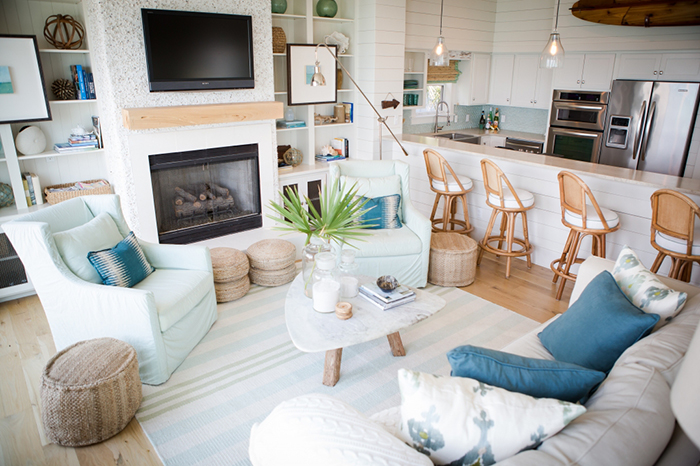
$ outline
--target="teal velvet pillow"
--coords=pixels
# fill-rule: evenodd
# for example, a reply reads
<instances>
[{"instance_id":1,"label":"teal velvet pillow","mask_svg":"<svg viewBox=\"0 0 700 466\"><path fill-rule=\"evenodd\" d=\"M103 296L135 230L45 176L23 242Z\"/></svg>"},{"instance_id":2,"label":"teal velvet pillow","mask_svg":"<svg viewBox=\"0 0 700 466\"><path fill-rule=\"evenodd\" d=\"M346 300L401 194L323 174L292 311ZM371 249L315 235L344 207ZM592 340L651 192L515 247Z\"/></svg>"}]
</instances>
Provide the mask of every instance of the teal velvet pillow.
<instances>
[{"instance_id":1,"label":"teal velvet pillow","mask_svg":"<svg viewBox=\"0 0 700 466\"><path fill-rule=\"evenodd\" d=\"M363 214L360 218L360 221L367 224L375 225L367 229L397 229L403 227L399 217L399 211L401 199L400 193L391 195L374 198L362 198L363 201L367 199L369 201L365 204L364 209L371 209Z\"/></svg>"},{"instance_id":2,"label":"teal velvet pillow","mask_svg":"<svg viewBox=\"0 0 700 466\"><path fill-rule=\"evenodd\" d=\"M88 253L88 259L95 268L102 279L103 284L112 286L131 287L142 281L155 270L147 260L133 232L131 232L122 241L112 248Z\"/></svg>"},{"instance_id":3,"label":"teal velvet pillow","mask_svg":"<svg viewBox=\"0 0 700 466\"><path fill-rule=\"evenodd\" d=\"M573 364L557 361L523 357L509 353L468 345L455 348L446 354L452 369L451 376L472 378L486 384L539 398L552 398L565 401L576 402L587 396L593 388L602 382L605 377L604 373Z\"/></svg>"},{"instance_id":4,"label":"teal velvet pillow","mask_svg":"<svg viewBox=\"0 0 700 466\"><path fill-rule=\"evenodd\" d=\"M621 290L610 272L604 271L594 278L583 291L577 301L560 317L538 334L542 343L558 361L567 362L607 373L625 350L640 339L649 334L660 318L657 314L647 314L632 304Z\"/></svg>"}]
</instances>

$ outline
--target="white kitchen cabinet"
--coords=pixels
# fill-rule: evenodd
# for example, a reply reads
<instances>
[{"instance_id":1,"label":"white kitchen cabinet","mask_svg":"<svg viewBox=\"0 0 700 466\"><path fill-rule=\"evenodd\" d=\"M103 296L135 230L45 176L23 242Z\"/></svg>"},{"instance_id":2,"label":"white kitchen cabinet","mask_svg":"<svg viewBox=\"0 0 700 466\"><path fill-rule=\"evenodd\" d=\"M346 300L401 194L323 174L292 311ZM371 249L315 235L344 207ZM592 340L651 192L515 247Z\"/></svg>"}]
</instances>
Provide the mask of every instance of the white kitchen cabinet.
<instances>
[{"instance_id":1,"label":"white kitchen cabinet","mask_svg":"<svg viewBox=\"0 0 700 466\"><path fill-rule=\"evenodd\" d=\"M552 91L553 69L540 69L538 66L537 77L537 81L533 105L534 108L549 109L551 105L552 95Z\"/></svg>"},{"instance_id":2,"label":"white kitchen cabinet","mask_svg":"<svg viewBox=\"0 0 700 466\"><path fill-rule=\"evenodd\" d=\"M298 172L281 172L279 176L279 180L282 192L286 192L287 188L297 191L302 195L302 200L307 198L320 213L320 190L325 184L327 180L328 163L315 162L315 166L321 166L321 169L316 169L309 167L311 170ZM303 205L308 208L305 199ZM303 171L306 167L301 168Z\"/></svg>"},{"instance_id":3,"label":"white kitchen cabinet","mask_svg":"<svg viewBox=\"0 0 700 466\"><path fill-rule=\"evenodd\" d=\"M551 94L552 72L550 69L539 69L539 55L516 55L513 74L512 95L511 104L518 107L549 108L551 101Z\"/></svg>"},{"instance_id":4,"label":"white kitchen cabinet","mask_svg":"<svg viewBox=\"0 0 700 466\"><path fill-rule=\"evenodd\" d=\"M617 75L617 79L630 79L672 81L700 81L700 53L690 52L688 53L621 53L619 68Z\"/></svg>"},{"instance_id":5,"label":"white kitchen cabinet","mask_svg":"<svg viewBox=\"0 0 700 466\"><path fill-rule=\"evenodd\" d=\"M489 78L491 63L491 55L487 54L473 53L470 65L470 86L469 105L476 105L487 104L489 96Z\"/></svg>"},{"instance_id":6,"label":"white kitchen cabinet","mask_svg":"<svg viewBox=\"0 0 700 466\"><path fill-rule=\"evenodd\" d=\"M615 58L615 54L611 53L590 53L586 54L567 54L562 68L556 69L554 76L554 88L566 90L575 89L584 89L607 90L611 89L611 84L614 68Z\"/></svg>"},{"instance_id":7,"label":"white kitchen cabinet","mask_svg":"<svg viewBox=\"0 0 700 466\"><path fill-rule=\"evenodd\" d=\"M509 54L493 54L491 61L491 75L490 84L489 103L502 106L515 105L511 103L511 95L514 73L515 55ZM513 98L518 94L514 91L512 92Z\"/></svg>"}]
</instances>

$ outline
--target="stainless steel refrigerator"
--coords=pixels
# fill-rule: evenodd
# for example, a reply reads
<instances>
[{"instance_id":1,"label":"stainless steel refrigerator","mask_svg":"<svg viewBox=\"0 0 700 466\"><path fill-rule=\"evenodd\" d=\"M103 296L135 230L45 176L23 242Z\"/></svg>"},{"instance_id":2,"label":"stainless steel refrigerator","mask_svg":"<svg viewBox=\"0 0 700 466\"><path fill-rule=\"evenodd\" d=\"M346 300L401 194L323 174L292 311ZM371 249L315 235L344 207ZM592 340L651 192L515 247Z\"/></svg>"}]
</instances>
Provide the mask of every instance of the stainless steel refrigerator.
<instances>
[{"instance_id":1,"label":"stainless steel refrigerator","mask_svg":"<svg viewBox=\"0 0 700 466\"><path fill-rule=\"evenodd\" d=\"M603 144L598 163L679 176L683 175L697 112L700 83L660 82L615 80L610 95Z\"/></svg>"}]
</instances>

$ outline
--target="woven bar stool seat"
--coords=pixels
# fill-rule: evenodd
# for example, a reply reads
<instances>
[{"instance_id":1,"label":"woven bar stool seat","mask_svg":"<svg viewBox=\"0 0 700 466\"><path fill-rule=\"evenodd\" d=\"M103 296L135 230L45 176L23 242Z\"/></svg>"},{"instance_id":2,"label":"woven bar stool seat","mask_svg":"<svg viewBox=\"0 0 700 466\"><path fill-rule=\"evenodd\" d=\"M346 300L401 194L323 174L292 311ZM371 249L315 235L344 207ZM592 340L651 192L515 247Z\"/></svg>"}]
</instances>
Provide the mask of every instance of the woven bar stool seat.
<instances>
[{"instance_id":1,"label":"woven bar stool seat","mask_svg":"<svg viewBox=\"0 0 700 466\"><path fill-rule=\"evenodd\" d=\"M434 233L431 237L431 243L428 282L440 286L467 286L474 282L476 270L476 263L478 248L477 242L467 236L456 233Z\"/></svg>"},{"instance_id":2,"label":"woven bar stool seat","mask_svg":"<svg viewBox=\"0 0 700 466\"><path fill-rule=\"evenodd\" d=\"M139 376L137 354L131 345L113 338L100 338L80 342L65 348L49 360L42 375L40 388L44 430L48 439L60 445L73 447L89 445L103 441L122 431L134 416L142 400L142 386Z\"/></svg>"},{"instance_id":3,"label":"woven bar stool seat","mask_svg":"<svg viewBox=\"0 0 700 466\"><path fill-rule=\"evenodd\" d=\"M464 177L459 178L442 155L431 149L425 149L424 154L427 172L430 182L430 189L436 194L430 218L433 232L452 231L466 235L472 231L473 227L470 223L469 219L467 199L466 195L473 190L473 183L471 179ZM456 219L457 202L461 200L464 220ZM444 203L442 218L435 218L441 197Z\"/></svg>"},{"instance_id":4,"label":"woven bar stool seat","mask_svg":"<svg viewBox=\"0 0 700 466\"><path fill-rule=\"evenodd\" d=\"M260 241L250 246L246 252L250 262L250 267L249 276L252 283L264 286L279 286L291 282L295 277L297 272L295 263L296 255L296 247L289 241L277 239L269 239Z\"/></svg>"}]
</instances>

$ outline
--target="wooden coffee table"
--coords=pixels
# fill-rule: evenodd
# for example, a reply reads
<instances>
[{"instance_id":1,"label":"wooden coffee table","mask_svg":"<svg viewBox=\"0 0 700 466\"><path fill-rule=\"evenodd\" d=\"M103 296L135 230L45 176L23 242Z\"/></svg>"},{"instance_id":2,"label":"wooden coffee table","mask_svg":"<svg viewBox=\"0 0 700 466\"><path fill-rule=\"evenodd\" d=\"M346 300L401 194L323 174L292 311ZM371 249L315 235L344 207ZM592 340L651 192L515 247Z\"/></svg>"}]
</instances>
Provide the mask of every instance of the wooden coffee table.
<instances>
[{"instance_id":1,"label":"wooden coffee table","mask_svg":"<svg viewBox=\"0 0 700 466\"><path fill-rule=\"evenodd\" d=\"M393 356L405 356L405 351L398 331L435 314L445 306L445 301L440 297L421 290L415 290L418 298L413 302L385 311L359 296L345 300L353 305L353 317L347 320L339 320L334 313L324 314L313 310L312 300L303 294L303 277L299 274L291 284L285 301L285 315L287 327L292 341L299 350L306 352L326 351L323 379L323 385L334 386L339 379L342 348L387 336ZM374 278L360 276L360 284L375 282Z\"/></svg>"}]
</instances>

